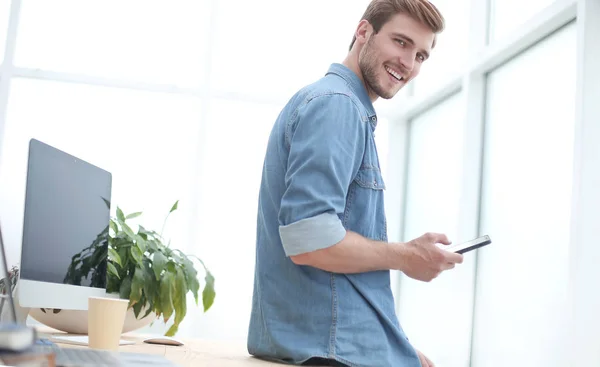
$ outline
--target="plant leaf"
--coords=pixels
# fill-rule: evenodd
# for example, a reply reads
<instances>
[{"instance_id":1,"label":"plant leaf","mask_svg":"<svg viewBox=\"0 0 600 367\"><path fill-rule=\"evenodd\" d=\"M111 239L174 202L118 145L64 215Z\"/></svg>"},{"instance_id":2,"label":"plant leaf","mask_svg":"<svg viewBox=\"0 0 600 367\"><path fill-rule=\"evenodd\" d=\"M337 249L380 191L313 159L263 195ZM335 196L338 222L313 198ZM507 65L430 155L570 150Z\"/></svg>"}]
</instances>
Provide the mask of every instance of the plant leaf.
<instances>
[{"instance_id":1,"label":"plant leaf","mask_svg":"<svg viewBox=\"0 0 600 367\"><path fill-rule=\"evenodd\" d=\"M177 331L179 325L183 320L187 312L187 301L186 296L188 289L186 282L185 275L182 269L178 267L177 269L175 285L175 292L174 296L173 303L175 310L175 316L174 325L178 327L172 330L171 331L174 333L168 336L173 336Z\"/></svg>"},{"instance_id":2,"label":"plant leaf","mask_svg":"<svg viewBox=\"0 0 600 367\"><path fill-rule=\"evenodd\" d=\"M168 261L166 267L167 271L171 272L172 274L176 274L176 266L174 262L172 261Z\"/></svg>"},{"instance_id":3,"label":"plant leaf","mask_svg":"<svg viewBox=\"0 0 600 367\"><path fill-rule=\"evenodd\" d=\"M118 226L117 226L116 222L113 222L115 221L111 219L110 222L110 228L114 231L115 235L119 232Z\"/></svg>"},{"instance_id":4,"label":"plant leaf","mask_svg":"<svg viewBox=\"0 0 600 367\"><path fill-rule=\"evenodd\" d=\"M187 282L188 287L193 293L196 304L198 306L198 291L200 286L197 277L197 272L192 261L187 257L182 252L178 250L181 255L181 259L183 266L185 275Z\"/></svg>"},{"instance_id":5,"label":"plant leaf","mask_svg":"<svg viewBox=\"0 0 600 367\"><path fill-rule=\"evenodd\" d=\"M161 251L155 251L153 257L153 261L152 266L156 279L159 280L162 272L164 269L167 262L167 259Z\"/></svg>"},{"instance_id":6,"label":"plant leaf","mask_svg":"<svg viewBox=\"0 0 600 367\"><path fill-rule=\"evenodd\" d=\"M120 256L119 255L112 247L109 247L108 250L109 258L114 261L122 267L123 267Z\"/></svg>"},{"instance_id":7,"label":"plant leaf","mask_svg":"<svg viewBox=\"0 0 600 367\"><path fill-rule=\"evenodd\" d=\"M125 219L130 219L138 217L143 213L141 212L134 212L136 213L132 213L126 216Z\"/></svg>"},{"instance_id":8,"label":"plant leaf","mask_svg":"<svg viewBox=\"0 0 600 367\"><path fill-rule=\"evenodd\" d=\"M128 251L129 250L125 247L121 247L118 249L118 253L120 257L122 264L122 268L127 268L129 264L130 261L128 255L127 257Z\"/></svg>"},{"instance_id":9,"label":"plant leaf","mask_svg":"<svg viewBox=\"0 0 600 367\"><path fill-rule=\"evenodd\" d=\"M153 306L152 303L148 302L148 306L146 310L144 315L141 317L143 318L147 317L152 311L153 310Z\"/></svg>"},{"instance_id":10,"label":"plant leaf","mask_svg":"<svg viewBox=\"0 0 600 367\"><path fill-rule=\"evenodd\" d=\"M125 233L131 240L135 240L135 235L132 230L127 224L123 223L121 223L122 228Z\"/></svg>"},{"instance_id":11,"label":"plant leaf","mask_svg":"<svg viewBox=\"0 0 600 367\"><path fill-rule=\"evenodd\" d=\"M138 246L134 245L130 247L130 253L132 257L138 266L142 266L143 264L143 254L139 248Z\"/></svg>"},{"instance_id":12,"label":"plant leaf","mask_svg":"<svg viewBox=\"0 0 600 367\"><path fill-rule=\"evenodd\" d=\"M112 263L108 262L107 265L108 270L111 274L120 279L118 272L115 267Z\"/></svg>"},{"instance_id":13,"label":"plant leaf","mask_svg":"<svg viewBox=\"0 0 600 367\"><path fill-rule=\"evenodd\" d=\"M145 253L147 249L147 245L146 241L141 235L137 234L135 235L134 235L136 243L142 252L143 253Z\"/></svg>"},{"instance_id":14,"label":"plant leaf","mask_svg":"<svg viewBox=\"0 0 600 367\"><path fill-rule=\"evenodd\" d=\"M138 302L134 304L133 303L133 307L135 318L138 319L139 319L139 315L142 307L144 303ZM132 304L130 300L130 308Z\"/></svg>"},{"instance_id":15,"label":"plant leaf","mask_svg":"<svg viewBox=\"0 0 600 367\"><path fill-rule=\"evenodd\" d=\"M111 203L110 202L110 200L109 202L106 198L102 197L102 199L105 203L110 210Z\"/></svg>"},{"instance_id":16,"label":"plant leaf","mask_svg":"<svg viewBox=\"0 0 600 367\"><path fill-rule=\"evenodd\" d=\"M174 285L172 273L166 272L161 280L160 289L160 306L163 316L165 324L167 323L173 313L173 306L171 294Z\"/></svg>"},{"instance_id":17,"label":"plant leaf","mask_svg":"<svg viewBox=\"0 0 600 367\"><path fill-rule=\"evenodd\" d=\"M169 213L173 212L174 211L178 208L178 204L179 200L177 200L172 207Z\"/></svg>"},{"instance_id":18,"label":"plant leaf","mask_svg":"<svg viewBox=\"0 0 600 367\"><path fill-rule=\"evenodd\" d=\"M158 252L159 250L159 246L156 240L147 240L146 242L147 246L147 250L153 252Z\"/></svg>"},{"instance_id":19,"label":"plant leaf","mask_svg":"<svg viewBox=\"0 0 600 367\"><path fill-rule=\"evenodd\" d=\"M127 277L124 277L122 281L119 291L120 298L123 299L129 299L129 298L131 291L131 278Z\"/></svg>"},{"instance_id":20,"label":"plant leaf","mask_svg":"<svg viewBox=\"0 0 600 367\"><path fill-rule=\"evenodd\" d=\"M139 225L139 230L138 232L146 235L146 236L154 238L159 237L158 233L157 232L148 230L141 225Z\"/></svg>"},{"instance_id":21,"label":"plant leaf","mask_svg":"<svg viewBox=\"0 0 600 367\"><path fill-rule=\"evenodd\" d=\"M117 219L122 223L125 221L125 217L122 211L118 206L116 211L117 215Z\"/></svg>"},{"instance_id":22,"label":"plant leaf","mask_svg":"<svg viewBox=\"0 0 600 367\"><path fill-rule=\"evenodd\" d=\"M155 303L158 296L156 291L159 286L159 280L155 278L150 259L144 257L144 281L143 288L146 299L148 304L144 317L145 317L152 312Z\"/></svg>"},{"instance_id":23,"label":"plant leaf","mask_svg":"<svg viewBox=\"0 0 600 367\"><path fill-rule=\"evenodd\" d=\"M214 301L216 294L214 287L215 280L211 273L208 270L205 277L205 281L206 283L202 295L204 309L205 313L212 305Z\"/></svg>"},{"instance_id":24,"label":"plant leaf","mask_svg":"<svg viewBox=\"0 0 600 367\"><path fill-rule=\"evenodd\" d=\"M178 324L173 324L168 330L165 334L165 336L173 336L177 333L178 329Z\"/></svg>"},{"instance_id":25,"label":"plant leaf","mask_svg":"<svg viewBox=\"0 0 600 367\"><path fill-rule=\"evenodd\" d=\"M132 305L140 301L142 297L142 292L144 284L144 277L143 272L144 270L138 267L135 270L132 282L131 283L131 291L129 299Z\"/></svg>"}]
</instances>

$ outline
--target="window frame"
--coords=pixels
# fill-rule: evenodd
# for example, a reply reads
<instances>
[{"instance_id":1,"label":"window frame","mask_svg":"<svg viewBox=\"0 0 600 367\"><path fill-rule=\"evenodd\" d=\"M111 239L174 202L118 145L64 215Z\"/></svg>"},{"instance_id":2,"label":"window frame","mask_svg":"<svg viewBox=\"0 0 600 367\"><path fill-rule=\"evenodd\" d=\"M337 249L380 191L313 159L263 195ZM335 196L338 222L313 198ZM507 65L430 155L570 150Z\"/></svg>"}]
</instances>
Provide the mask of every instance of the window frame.
<instances>
[{"instance_id":1,"label":"window frame","mask_svg":"<svg viewBox=\"0 0 600 367\"><path fill-rule=\"evenodd\" d=\"M600 294L588 291L597 286L600 270L595 262L600 256L600 248L596 245L595 222L600 215L600 194L596 188L600 178L600 170L596 168L600 159L600 127L597 123L600 113L600 106L596 101L600 93L600 71L597 67L600 61L600 4L593 0L557 0L507 36L488 45L490 1L470 0L469 60L462 73L433 90L413 97L407 96L379 103L380 109L390 121L390 140L405 147L390 150L391 171L395 184L390 186L388 195L400 209L393 209L394 214L390 219L390 241L404 241L404 218L406 214L406 180L409 145L408 137L411 122L417 116L439 104L455 93L462 92L464 96L465 120L465 148L464 172L472 177L476 173L477 180L465 180L462 189L464 204L461 211L459 235L465 239L479 235L481 205L483 150L486 114L486 76L490 72L568 24L575 21L577 29L577 84L572 203L569 269L570 312L559 331L572 336L563 355L564 365L600 364L600 356L596 352L600 346L600 315L596 312L600 306ZM396 273L393 283L396 296L402 287L401 276Z\"/></svg>"}]
</instances>

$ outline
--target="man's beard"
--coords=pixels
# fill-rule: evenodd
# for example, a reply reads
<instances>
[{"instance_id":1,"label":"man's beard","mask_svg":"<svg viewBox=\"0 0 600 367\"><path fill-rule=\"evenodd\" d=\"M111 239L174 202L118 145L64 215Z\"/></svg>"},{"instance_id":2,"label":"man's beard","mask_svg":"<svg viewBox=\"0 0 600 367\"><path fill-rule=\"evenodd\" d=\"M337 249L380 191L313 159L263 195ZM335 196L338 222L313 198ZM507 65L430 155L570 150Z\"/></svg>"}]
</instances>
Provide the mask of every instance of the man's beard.
<instances>
[{"instance_id":1,"label":"man's beard","mask_svg":"<svg viewBox=\"0 0 600 367\"><path fill-rule=\"evenodd\" d=\"M368 92L372 91L378 96L385 99L390 99L395 95L397 91L391 90L386 90L378 83L377 76L377 66L379 63L376 56L373 51L373 36L371 36L359 56L359 68L361 72Z\"/></svg>"}]
</instances>

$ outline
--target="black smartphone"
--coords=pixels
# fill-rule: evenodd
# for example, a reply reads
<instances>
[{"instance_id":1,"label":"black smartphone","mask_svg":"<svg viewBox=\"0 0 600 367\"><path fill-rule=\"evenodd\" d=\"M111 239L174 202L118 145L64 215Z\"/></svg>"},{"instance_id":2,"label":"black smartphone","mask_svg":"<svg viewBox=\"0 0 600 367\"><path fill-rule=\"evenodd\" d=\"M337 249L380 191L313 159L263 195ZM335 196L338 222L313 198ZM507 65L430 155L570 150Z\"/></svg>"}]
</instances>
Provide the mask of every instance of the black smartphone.
<instances>
[{"instance_id":1,"label":"black smartphone","mask_svg":"<svg viewBox=\"0 0 600 367\"><path fill-rule=\"evenodd\" d=\"M446 246L442 246L441 248L447 251L463 254L470 251L474 250L487 245L491 244L492 241L488 235L484 235L475 239L465 242L457 244L454 244Z\"/></svg>"}]
</instances>

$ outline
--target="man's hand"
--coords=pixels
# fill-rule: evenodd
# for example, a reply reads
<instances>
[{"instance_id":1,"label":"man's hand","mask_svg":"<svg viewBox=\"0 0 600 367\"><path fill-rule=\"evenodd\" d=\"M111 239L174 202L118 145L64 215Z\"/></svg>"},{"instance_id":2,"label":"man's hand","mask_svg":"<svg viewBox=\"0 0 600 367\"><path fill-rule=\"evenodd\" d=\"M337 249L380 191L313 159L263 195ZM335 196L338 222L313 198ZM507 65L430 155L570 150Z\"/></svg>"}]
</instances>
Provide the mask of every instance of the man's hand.
<instances>
[{"instance_id":1,"label":"man's hand","mask_svg":"<svg viewBox=\"0 0 600 367\"><path fill-rule=\"evenodd\" d=\"M434 363L429 359L422 353L418 350L415 349L419 358L422 367L435 367Z\"/></svg>"},{"instance_id":2,"label":"man's hand","mask_svg":"<svg viewBox=\"0 0 600 367\"><path fill-rule=\"evenodd\" d=\"M463 262L463 255L442 250L436 244L440 243L448 246L450 242L444 234L428 233L427 234L400 245L402 263L399 269L408 276L414 279L428 282L437 277L442 271L454 268L455 264Z\"/></svg>"}]
</instances>

